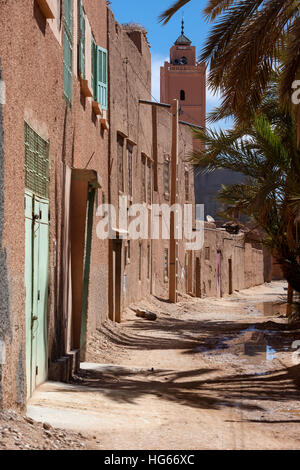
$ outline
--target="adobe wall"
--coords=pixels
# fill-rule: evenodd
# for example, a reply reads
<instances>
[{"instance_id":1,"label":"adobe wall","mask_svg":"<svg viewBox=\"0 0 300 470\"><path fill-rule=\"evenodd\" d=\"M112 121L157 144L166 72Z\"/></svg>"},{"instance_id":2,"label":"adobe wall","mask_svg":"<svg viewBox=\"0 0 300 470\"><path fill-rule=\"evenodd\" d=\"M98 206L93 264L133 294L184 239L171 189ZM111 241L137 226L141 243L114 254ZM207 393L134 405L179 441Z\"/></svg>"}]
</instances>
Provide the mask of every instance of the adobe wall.
<instances>
[{"instance_id":1,"label":"adobe wall","mask_svg":"<svg viewBox=\"0 0 300 470\"><path fill-rule=\"evenodd\" d=\"M116 22L113 13L109 10L108 27L108 36L110 56L109 76L110 92L110 153L109 157L111 181L110 190L110 201L116 209L118 214L120 196L125 196L129 194L127 156L127 143L131 143L133 150L133 164L132 168L133 186L133 192L131 204L143 203L141 186L142 152L148 159L152 159L152 112L150 106L144 106L139 103L140 99L151 100L151 58L149 46L145 36L140 30L129 33ZM121 299L122 309L134 301L142 298L150 292L150 281L147 277L147 240L142 240L142 280L138 280L139 262L139 240L130 240L130 258L125 264L125 250L128 245L125 239L122 244L122 253L121 282L122 290ZM124 191L120 190L118 180L118 157L117 144L118 134L123 138L123 171ZM111 285L113 282L112 271L110 275ZM119 222L117 216L117 229ZM144 207L149 207L145 202Z\"/></svg>"},{"instance_id":2,"label":"adobe wall","mask_svg":"<svg viewBox=\"0 0 300 470\"><path fill-rule=\"evenodd\" d=\"M50 141L50 209L51 213L49 271L49 359L54 361L65 353L65 320L62 315L62 240L65 167L92 168L101 175L104 192L107 192L107 175L106 160L108 141L107 133L103 133L92 112L91 104L81 96L76 63L73 72L73 104L70 110L63 97L63 47L60 33L54 33L54 25L44 18L34 0L12 0L0 4L0 54L3 78L6 85L6 103L0 110L0 132L2 127L4 146L0 147L2 154L0 172L0 189L4 190L4 230L0 232L2 240L1 250L1 308L6 310L0 316L4 320L1 324L1 336L6 338L6 363L1 369L0 394L3 398L2 405L10 406L16 403L23 407L25 400L25 338L24 239L24 191L25 187L24 152L24 119L44 138ZM92 329L104 319L107 311L107 300L105 294L107 287L107 259L104 245L94 237L93 241L88 321L88 329ZM102 0L83 0L97 43L106 47L106 2ZM74 51L76 47L77 22L74 18ZM99 303L99 291L104 293ZM93 159L88 163L93 154Z\"/></svg>"},{"instance_id":3,"label":"adobe wall","mask_svg":"<svg viewBox=\"0 0 300 470\"><path fill-rule=\"evenodd\" d=\"M205 223L205 232L203 249L194 255L200 257L201 269L201 297L209 297L224 296L228 295L233 292L259 285L264 283L264 254L262 244L254 240L247 240L244 233L235 234L231 234L223 229L217 229L215 224L209 223ZM220 263L220 291L218 288L218 263ZM194 292L196 292L196 287L194 284Z\"/></svg>"}]
</instances>

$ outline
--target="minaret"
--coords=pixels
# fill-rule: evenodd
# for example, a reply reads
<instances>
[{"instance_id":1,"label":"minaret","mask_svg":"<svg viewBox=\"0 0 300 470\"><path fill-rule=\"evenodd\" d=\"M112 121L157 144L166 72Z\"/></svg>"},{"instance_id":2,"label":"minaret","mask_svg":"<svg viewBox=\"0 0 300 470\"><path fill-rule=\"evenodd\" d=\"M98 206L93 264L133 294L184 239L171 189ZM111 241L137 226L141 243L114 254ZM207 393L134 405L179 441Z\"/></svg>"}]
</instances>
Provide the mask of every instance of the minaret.
<instances>
[{"instance_id":1,"label":"minaret","mask_svg":"<svg viewBox=\"0 0 300 470\"><path fill-rule=\"evenodd\" d=\"M170 50L170 62L166 62L161 69L161 102L170 104L172 100L177 98L180 103L180 120L203 127L205 127L206 111L206 67L204 63L199 63L196 59L196 49L189 38L185 36L184 25L184 18L182 18L181 33Z\"/></svg>"}]
</instances>

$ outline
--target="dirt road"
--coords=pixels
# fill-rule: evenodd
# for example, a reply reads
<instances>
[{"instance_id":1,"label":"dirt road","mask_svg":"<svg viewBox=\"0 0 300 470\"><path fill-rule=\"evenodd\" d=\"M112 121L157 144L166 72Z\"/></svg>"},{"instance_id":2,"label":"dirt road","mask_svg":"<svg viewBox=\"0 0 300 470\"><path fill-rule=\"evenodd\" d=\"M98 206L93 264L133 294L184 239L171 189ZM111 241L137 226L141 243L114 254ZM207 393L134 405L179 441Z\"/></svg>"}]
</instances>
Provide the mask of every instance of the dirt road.
<instances>
[{"instance_id":1,"label":"dirt road","mask_svg":"<svg viewBox=\"0 0 300 470\"><path fill-rule=\"evenodd\" d=\"M176 306L155 298L142 305L159 315L157 321L151 322L136 317L134 311L129 308L121 325L106 323L90 342L88 350L88 363L82 364L82 371L72 384L47 383L38 389L29 404L28 415L36 420L45 421L56 427L80 431L87 437L86 447L94 449L188 449L300 449L300 405L299 400L300 366L292 348L294 341L300 340L300 330L288 330L280 304L273 307L272 302L281 302L285 293L285 283L273 283L237 293L226 299L199 299L185 298Z\"/></svg>"}]
</instances>

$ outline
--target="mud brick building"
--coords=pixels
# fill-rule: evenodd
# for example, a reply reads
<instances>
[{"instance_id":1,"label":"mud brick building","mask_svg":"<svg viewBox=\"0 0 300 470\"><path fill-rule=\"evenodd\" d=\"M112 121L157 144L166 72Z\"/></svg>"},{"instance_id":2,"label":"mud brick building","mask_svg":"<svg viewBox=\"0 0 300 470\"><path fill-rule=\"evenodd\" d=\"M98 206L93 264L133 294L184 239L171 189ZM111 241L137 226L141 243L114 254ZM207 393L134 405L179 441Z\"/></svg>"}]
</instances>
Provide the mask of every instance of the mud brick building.
<instances>
[{"instance_id":1,"label":"mud brick building","mask_svg":"<svg viewBox=\"0 0 300 470\"><path fill-rule=\"evenodd\" d=\"M265 255L260 237L250 232L246 233L242 231L236 234L230 233L224 229L217 228L215 224L206 222L204 230L204 244L202 249L198 252L194 251L195 261L195 265L194 294L198 297L221 297L232 294L237 291L259 285L265 283L264 272L264 261Z\"/></svg>"},{"instance_id":2,"label":"mud brick building","mask_svg":"<svg viewBox=\"0 0 300 470\"><path fill-rule=\"evenodd\" d=\"M83 3L69 0L62 2L52 1L14 0L0 4L0 42L1 76L6 88L5 104L1 105L1 219L2 224L1 237L1 292L0 339L6 342L6 363L1 366L0 391L3 405L17 403L22 406L38 384L48 377L65 378L73 367L77 355L73 352L84 346L86 335L107 316L108 256L108 243L92 236L96 223L93 219L96 201L108 192L107 177L108 132L105 128L106 119L107 95L100 93L102 85L107 87L107 79L94 74L102 54L107 52L107 7L105 1L91 0Z\"/></svg>"},{"instance_id":3,"label":"mud brick building","mask_svg":"<svg viewBox=\"0 0 300 470\"><path fill-rule=\"evenodd\" d=\"M118 221L115 230L115 239L110 241L109 314L112 320L120 321L122 310L130 304L150 294L168 297L169 285L170 240L151 240L151 230L152 204L170 205L172 134L172 116L170 104L151 102L151 54L145 31L133 25L120 26L115 20L113 14L108 13L109 82L110 89L109 108L110 133L109 166L110 170L109 187L110 203L118 209L121 200L126 197L126 211L136 204L141 204L145 208L149 224L148 231L149 239L131 240L123 232ZM194 182L192 168L185 163L186 156L192 149L192 137L190 126L178 123L178 158L177 175L178 181L176 202L182 206L186 203L194 204ZM185 242L179 239L177 249L177 271L181 273L185 262ZM178 292L186 292L185 275L179 277L177 285Z\"/></svg>"},{"instance_id":4,"label":"mud brick building","mask_svg":"<svg viewBox=\"0 0 300 470\"><path fill-rule=\"evenodd\" d=\"M183 96L169 96L165 103L153 103L151 95L151 54L145 31L136 25L119 25L105 0L1 0L0 5L0 82L2 91L0 101L0 340L5 352L0 361L0 407L24 406L38 385L48 379L66 381L84 358L87 339L106 320L121 321L123 308L152 294L169 300L171 284L175 298L181 293L216 295L215 281L209 276L216 271L218 251L222 247L227 260L234 251L232 288L251 285L262 281L257 267L262 259L237 236L228 243L220 232L211 232L206 241L211 250L210 267L203 256L207 247L196 253L188 251L184 240L153 239L149 230L145 239L131 240L117 218L111 227L112 239L102 239L96 234L100 218L98 209L100 205L113 204L117 211L121 201L126 201L126 213L136 204L141 204L150 223L153 203L169 207L175 202L183 206L190 203L194 214L194 175L185 158L193 148L191 126L198 124L189 119L191 103L187 103L184 118L175 99L183 101ZM205 114L205 72L203 66L195 67L195 73L201 81L201 96L197 94L197 111L203 121ZM239 262L238 244L244 244L245 262L234 271ZM229 290L225 263L222 278L222 292ZM253 277L254 264L258 274ZM187 44L192 55L196 52Z\"/></svg>"}]
</instances>

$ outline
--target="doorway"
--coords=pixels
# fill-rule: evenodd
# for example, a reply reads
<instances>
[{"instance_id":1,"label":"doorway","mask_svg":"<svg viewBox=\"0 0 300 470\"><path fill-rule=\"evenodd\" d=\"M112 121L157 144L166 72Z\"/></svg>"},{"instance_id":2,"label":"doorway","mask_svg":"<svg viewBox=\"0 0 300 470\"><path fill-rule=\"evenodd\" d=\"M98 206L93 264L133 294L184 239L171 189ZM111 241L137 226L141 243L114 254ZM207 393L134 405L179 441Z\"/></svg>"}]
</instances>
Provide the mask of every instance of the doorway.
<instances>
[{"instance_id":1,"label":"doorway","mask_svg":"<svg viewBox=\"0 0 300 470\"><path fill-rule=\"evenodd\" d=\"M113 317L113 321L120 323L121 321L121 284L122 262L122 240L116 238L113 242L113 265L114 283L113 281L114 289L114 294L113 296L114 300Z\"/></svg>"},{"instance_id":2,"label":"doorway","mask_svg":"<svg viewBox=\"0 0 300 470\"><path fill-rule=\"evenodd\" d=\"M36 387L42 383L47 379L48 369L48 278L49 256L49 200L34 195L31 191L25 190L25 277L26 299L26 366L27 388L27 399L31 396Z\"/></svg>"},{"instance_id":3,"label":"doorway","mask_svg":"<svg viewBox=\"0 0 300 470\"><path fill-rule=\"evenodd\" d=\"M201 269L200 258L198 257L196 257L196 297L200 298L201 296Z\"/></svg>"}]
</instances>

